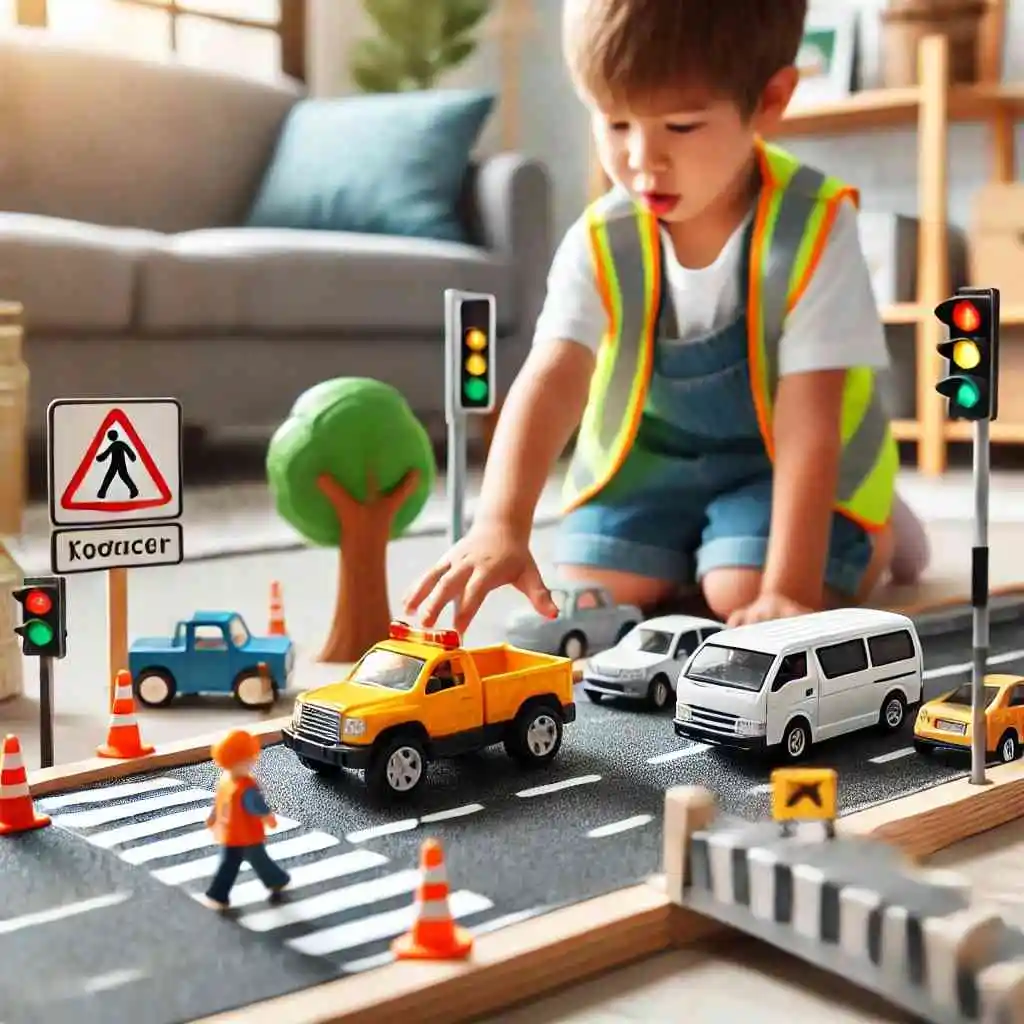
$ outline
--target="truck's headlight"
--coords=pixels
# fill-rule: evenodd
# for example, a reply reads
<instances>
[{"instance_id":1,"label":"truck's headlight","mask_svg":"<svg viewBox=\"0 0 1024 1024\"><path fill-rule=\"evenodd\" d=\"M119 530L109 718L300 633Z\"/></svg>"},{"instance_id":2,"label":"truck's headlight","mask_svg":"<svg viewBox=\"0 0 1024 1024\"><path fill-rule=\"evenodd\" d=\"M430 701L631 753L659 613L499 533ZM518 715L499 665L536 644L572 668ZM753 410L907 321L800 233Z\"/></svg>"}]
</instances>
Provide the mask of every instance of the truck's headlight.
<instances>
[{"instance_id":1,"label":"truck's headlight","mask_svg":"<svg viewBox=\"0 0 1024 1024\"><path fill-rule=\"evenodd\" d=\"M756 736L765 734L766 730L766 725L762 722L741 718L736 720L736 731L738 735L749 736Z\"/></svg>"},{"instance_id":2,"label":"truck's headlight","mask_svg":"<svg viewBox=\"0 0 1024 1024\"><path fill-rule=\"evenodd\" d=\"M365 720L345 717L343 720L342 735L352 737L362 736L366 731L366 724Z\"/></svg>"},{"instance_id":3,"label":"truck's headlight","mask_svg":"<svg viewBox=\"0 0 1024 1024\"><path fill-rule=\"evenodd\" d=\"M292 729L297 731L300 725L302 713L302 704L300 701L296 701L293 707L293 711L291 723Z\"/></svg>"},{"instance_id":4,"label":"truck's headlight","mask_svg":"<svg viewBox=\"0 0 1024 1024\"><path fill-rule=\"evenodd\" d=\"M687 705L682 703L678 703L676 709L676 718L681 721L690 721L692 717L691 708Z\"/></svg>"}]
</instances>

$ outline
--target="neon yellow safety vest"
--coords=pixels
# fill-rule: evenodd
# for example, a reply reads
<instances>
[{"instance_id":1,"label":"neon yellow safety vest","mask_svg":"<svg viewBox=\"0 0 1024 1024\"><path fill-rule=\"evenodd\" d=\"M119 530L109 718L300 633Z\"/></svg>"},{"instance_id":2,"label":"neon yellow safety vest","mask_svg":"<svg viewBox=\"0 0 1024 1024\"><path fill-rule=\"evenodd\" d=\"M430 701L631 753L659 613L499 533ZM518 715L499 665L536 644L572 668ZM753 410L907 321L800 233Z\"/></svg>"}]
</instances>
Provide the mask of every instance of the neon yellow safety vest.
<instances>
[{"instance_id":1,"label":"neon yellow safety vest","mask_svg":"<svg viewBox=\"0 0 1024 1024\"><path fill-rule=\"evenodd\" d=\"M601 491L622 465L636 437L650 384L661 300L661 242L657 218L617 190L600 198L587 209L594 268L610 323L598 351L588 402L565 483L566 512L577 507ZM751 244L747 314L752 393L761 434L769 457L773 458L772 408L778 380L778 352L787 316L800 299L818 263L841 201L859 202L857 190L804 165L777 147L759 142L758 153L763 184L757 204ZM890 518L899 456L871 367L848 370L841 412L842 453L835 509L870 530L880 529Z\"/></svg>"}]
</instances>

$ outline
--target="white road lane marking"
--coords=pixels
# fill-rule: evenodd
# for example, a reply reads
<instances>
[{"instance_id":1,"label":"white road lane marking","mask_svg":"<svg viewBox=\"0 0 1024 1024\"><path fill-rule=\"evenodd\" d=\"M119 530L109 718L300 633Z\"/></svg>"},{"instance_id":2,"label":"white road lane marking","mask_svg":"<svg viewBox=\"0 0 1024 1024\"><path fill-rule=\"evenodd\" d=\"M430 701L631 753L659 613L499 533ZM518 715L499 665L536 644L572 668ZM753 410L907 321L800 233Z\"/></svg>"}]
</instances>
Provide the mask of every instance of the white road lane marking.
<instances>
[{"instance_id":1,"label":"white road lane marking","mask_svg":"<svg viewBox=\"0 0 1024 1024\"><path fill-rule=\"evenodd\" d=\"M871 763L881 764L901 759L911 755L916 751L911 747L907 747L884 753L875 757L869 759Z\"/></svg>"},{"instance_id":2,"label":"white road lane marking","mask_svg":"<svg viewBox=\"0 0 1024 1024\"><path fill-rule=\"evenodd\" d=\"M922 675L925 680L952 676L972 671L973 663L963 663L924 671ZM1018 650L992 656L987 659L988 666L1003 664L1017 660L1024 659L1024 650Z\"/></svg>"},{"instance_id":3,"label":"white road lane marking","mask_svg":"<svg viewBox=\"0 0 1024 1024\"><path fill-rule=\"evenodd\" d=\"M710 749L709 745L701 744L695 744L688 747L659 754L651 757L647 759L646 763L652 765L659 765L672 762L692 756L701 753Z\"/></svg>"},{"instance_id":4,"label":"white road lane marking","mask_svg":"<svg viewBox=\"0 0 1024 1024\"><path fill-rule=\"evenodd\" d=\"M412 927L415 917L415 906L382 913L313 932L287 941L286 945L301 952L311 955L327 955L366 945L370 943L396 937ZM449 908L453 918L457 920L470 915L487 911L493 907L492 901L471 891L459 890L449 896Z\"/></svg>"},{"instance_id":5,"label":"white road lane marking","mask_svg":"<svg viewBox=\"0 0 1024 1024\"><path fill-rule=\"evenodd\" d=\"M467 804L447 810L429 813L424 815L419 818L419 822L424 824L444 821L467 816L484 810L484 806L480 804Z\"/></svg>"},{"instance_id":6,"label":"white road lane marking","mask_svg":"<svg viewBox=\"0 0 1024 1024\"><path fill-rule=\"evenodd\" d=\"M180 787L183 785L182 781L174 778L159 778L142 782L111 786L106 788L80 791L49 797L45 797L35 802L48 813L65 807L96 803L102 803L165 789Z\"/></svg>"},{"instance_id":7,"label":"white road lane marking","mask_svg":"<svg viewBox=\"0 0 1024 1024\"><path fill-rule=\"evenodd\" d=\"M412 818L387 823L366 829L354 831L345 837L348 842L358 844L372 839L395 834L415 829L419 823L419 818Z\"/></svg>"},{"instance_id":8,"label":"white road lane marking","mask_svg":"<svg viewBox=\"0 0 1024 1024\"><path fill-rule=\"evenodd\" d=\"M118 827L89 836L89 842L99 847L109 849L121 844L171 831L175 829L205 822L210 812L210 807L204 805L198 807L144 821Z\"/></svg>"},{"instance_id":9,"label":"white road lane marking","mask_svg":"<svg viewBox=\"0 0 1024 1024\"><path fill-rule=\"evenodd\" d=\"M218 841L212 830L204 828L179 836L148 843L120 852L118 857L126 863L138 865L155 860L216 846ZM268 836L276 835L299 827L299 822L278 817L276 829L268 831Z\"/></svg>"},{"instance_id":10,"label":"white road lane marking","mask_svg":"<svg viewBox=\"0 0 1024 1024\"><path fill-rule=\"evenodd\" d=\"M53 822L69 829L82 829L95 827L154 811L162 810L199 801L212 803L214 796L212 792L196 789L188 789L112 807L104 807L54 816Z\"/></svg>"},{"instance_id":11,"label":"white road lane marking","mask_svg":"<svg viewBox=\"0 0 1024 1024\"><path fill-rule=\"evenodd\" d=\"M62 905L12 918L0 919L0 934L7 934L35 926L50 923L122 903L130 897L131 893L118 892L74 903Z\"/></svg>"},{"instance_id":12,"label":"white road lane marking","mask_svg":"<svg viewBox=\"0 0 1024 1024\"><path fill-rule=\"evenodd\" d=\"M267 851L275 861L283 861L290 858L321 851L338 845L339 840L335 837L319 831L276 842L267 843ZM215 854L164 868L151 871L153 877L165 884L177 885L214 875L220 863L220 854ZM242 871L251 870L251 866L247 863L242 866Z\"/></svg>"},{"instance_id":13,"label":"white road lane marking","mask_svg":"<svg viewBox=\"0 0 1024 1024\"><path fill-rule=\"evenodd\" d=\"M594 828L587 833L588 838L602 838L638 828L650 823L653 819L652 815L647 814L636 816Z\"/></svg>"},{"instance_id":14,"label":"white road lane marking","mask_svg":"<svg viewBox=\"0 0 1024 1024\"><path fill-rule=\"evenodd\" d=\"M773 786L770 782L755 785L748 788L746 792L751 795L767 794L772 792Z\"/></svg>"},{"instance_id":15,"label":"white road lane marking","mask_svg":"<svg viewBox=\"0 0 1024 1024\"><path fill-rule=\"evenodd\" d=\"M536 796L545 795L571 788L595 783L601 781L602 776L594 774L576 777L557 782L539 786L519 791L515 795L521 798L530 798Z\"/></svg>"}]
</instances>

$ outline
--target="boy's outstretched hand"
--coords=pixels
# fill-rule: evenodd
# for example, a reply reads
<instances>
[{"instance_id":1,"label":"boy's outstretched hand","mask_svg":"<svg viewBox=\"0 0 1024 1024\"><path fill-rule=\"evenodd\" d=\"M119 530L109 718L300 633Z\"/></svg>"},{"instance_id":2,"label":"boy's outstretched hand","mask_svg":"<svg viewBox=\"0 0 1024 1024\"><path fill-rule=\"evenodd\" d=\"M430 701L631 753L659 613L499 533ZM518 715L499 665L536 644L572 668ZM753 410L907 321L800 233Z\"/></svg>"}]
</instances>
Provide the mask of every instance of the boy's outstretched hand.
<instances>
[{"instance_id":1,"label":"boy's outstretched hand","mask_svg":"<svg viewBox=\"0 0 1024 1024\"><path fill-rule=\"evenodd\" d=\"M811 613L810 609L799 604L780 594L770 593L763 593L749 605L733 612L728 618L727 626L732 627L770 621L776 619Z\"/></svg>"},{"instance_id":2,"label":"boy's outstretched hand","mask_svg":"<svg viewBox=\"0 0 1024 1024\"><path fill-rule=\"evenodd\" d=\"M450 551L409 590L404 599L405 614L414 615L420 610L420 620L426 628L434 625L445 606L453 601L459 603L454 625L460 633L467 629L488 594L500 586L511 584L524 594L539 614L552 618L557 617L558 611L525 541L517 536L513 530L501 524L477 523Z\"/></svg>"}]
</instances>

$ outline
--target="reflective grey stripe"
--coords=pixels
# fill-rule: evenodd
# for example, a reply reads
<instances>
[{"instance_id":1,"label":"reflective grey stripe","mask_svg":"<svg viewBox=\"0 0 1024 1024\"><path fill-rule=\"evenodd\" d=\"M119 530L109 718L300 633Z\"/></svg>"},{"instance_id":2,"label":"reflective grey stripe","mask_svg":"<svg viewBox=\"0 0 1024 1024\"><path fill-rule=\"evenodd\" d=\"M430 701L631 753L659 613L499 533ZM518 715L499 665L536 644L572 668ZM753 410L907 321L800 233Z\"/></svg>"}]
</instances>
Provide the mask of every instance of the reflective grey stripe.
<instances>
[{"instance_id":1,"label":"reflective grey stripe","mask_svg":"<svg viewBox=\"0 0 1024 1024\"><path fill-rule=\"evenodd\" d=\"M873 387L872 394L860 422L844 448L840 465L837 489L837 501L846 504L852 499L872 471L886 442L889 420L883 408L878 389Z\"/></svg>"},{"instance_id":2,"label":"reflective grey stripe","mask_svg":"<svg viewBox=\"0 0 1024 1024\"><path fill-rule=\"evenodd\" d=\"M794 174L784 192L766 258L762 293L763 331L766 380L769 395L774 396L778 381L778 353L787 313L789 285L809 219L817 202L817 197L826 177L815 169L800 167Z\"/></svg>"}]
</instances>

